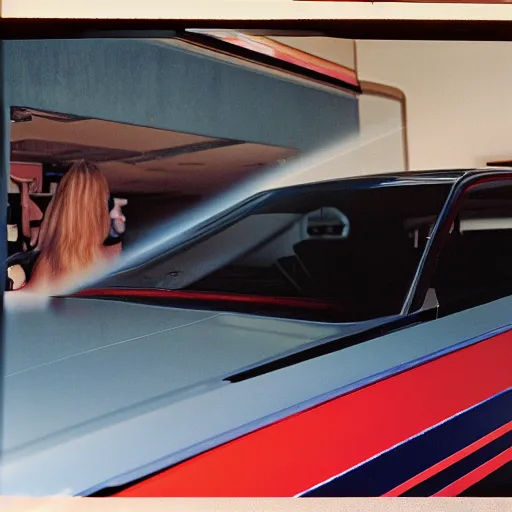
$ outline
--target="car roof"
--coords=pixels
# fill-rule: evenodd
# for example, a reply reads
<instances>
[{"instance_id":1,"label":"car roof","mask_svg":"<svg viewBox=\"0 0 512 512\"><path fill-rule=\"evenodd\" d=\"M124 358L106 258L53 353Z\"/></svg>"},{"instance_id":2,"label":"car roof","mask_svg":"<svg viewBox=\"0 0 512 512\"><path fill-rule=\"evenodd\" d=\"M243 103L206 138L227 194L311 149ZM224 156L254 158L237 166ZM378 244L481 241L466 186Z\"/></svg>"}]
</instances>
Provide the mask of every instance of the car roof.
<instances>
[{"instance_id":1,"label":"car roof","mask_svg":"<svg viewBox=\"0 0 512 512\"><path fill-rule=\"evenodd\" d=\"M343 186L343 188L357 187L360 188L368 187L377 188L380 186L391 186L426 185L439 183L448 184L453 184L464 177L472 175L478 175L484 173L512 173L512 167L492 167L488 167L449 169L440 169L414 170L387 172L367 174L352 175L330 179L310 180L299 181L295 183L284 183L276 187L270 187L265 190L267 192L276 192L290 190L299 190L302 188L322 188L332 185Z\"/></svg>"},{"instance_id":2,"label":"car roof","mask_svg":"<svg viewBox=\"0 0 512 512\"><path fill-rule=\"evenodd\" d=\"M505 173L512 172L512 167L476 167L474 168L421 169L415 170L410 170L390 171L368 174L357 174L344 177L339 177L325 180L311 181L306 181L302 183L297 183L297 186L304 185L304 186L324 183L341 182L347 182L345 183L364 181L383 181L396 180L406 185L411 179L416 182L424 180L430 182L438 180L445 182L454 182L465 176L486 173L496 172ZM287 186L282 188L289 188Z\"/></svg>"}]
</instances>

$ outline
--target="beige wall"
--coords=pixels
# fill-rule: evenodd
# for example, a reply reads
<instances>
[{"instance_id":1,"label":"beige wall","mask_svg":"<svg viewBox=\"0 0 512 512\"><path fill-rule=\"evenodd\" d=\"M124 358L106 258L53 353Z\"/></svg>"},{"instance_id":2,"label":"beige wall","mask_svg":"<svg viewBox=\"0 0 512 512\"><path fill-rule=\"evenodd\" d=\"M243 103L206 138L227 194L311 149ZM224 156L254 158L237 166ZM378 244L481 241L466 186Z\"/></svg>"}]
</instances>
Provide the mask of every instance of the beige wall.
<instances>
[{"instance_id":1,"label":"beige wall","mask_svg":"<svg viewBox=\"0 0 512 512\"><path fill-rule=\"evenodd\" d=\"M381 172L393 172L406 170L402 116L402 105L400 101L364 93L359 99L359 117L361 141L363 145L360 150L360 174L371 174Z\"/></svg>"},{"instance_id":2,"label":"beige wall","mask_svg":"<svg viewBox=\"0 0 512 512\"><path fill-rule=\"evenodd\" d=\"M360 79L383 83L400 89L406 94L410 169L430 169L448 167L461 167L482 166L491 160L512 158L512 43L497 42L361 41L357 41L358 74Z\"/></svg>"},{"instance_id":3,"label":"beige wall","mask_svg":"<svg viewBox=\"0 0 512 512\"><path fill-rule=\"evenodd\" d=\"M512 98L512 43L502 42L371 41L357 41L357 70L359 79L393 86L405 93L407 105L407 125L409 169L434 169L446 167L461 167L484 166L491 160L512 159ZM366 173L401 170L405 168L402 133L398 131L402 125L400 103L382 98L362 95L360 99L360 116L361 132L366 141L365 148L359 150L362 159L358 159L358 172ZM275 38L302 50L350 67L354 66L352 41L313 37ZM371 132L375 140L369 143L367 134Z\"/></svg>"},{"instance_id":4,"label":"beige wall","mask_svg":"<svg viewBox=\"0 0 512 512\"><path fill-rule=\"evenodd\" d=\"M329 173L334 173L338 176L352 173L357 174L369 174L386 171L401 171L405 169L405 162L401 103L394 100L368 94L362 94L359 99L360 145L356 144L352 150L341 158L339 167L324 167L325 178L331 177ZM273 39L303 51L353 69L355 68L355 41L347 39L338 39L326 37L273 37Z\"/></svg>"}]
</instances>

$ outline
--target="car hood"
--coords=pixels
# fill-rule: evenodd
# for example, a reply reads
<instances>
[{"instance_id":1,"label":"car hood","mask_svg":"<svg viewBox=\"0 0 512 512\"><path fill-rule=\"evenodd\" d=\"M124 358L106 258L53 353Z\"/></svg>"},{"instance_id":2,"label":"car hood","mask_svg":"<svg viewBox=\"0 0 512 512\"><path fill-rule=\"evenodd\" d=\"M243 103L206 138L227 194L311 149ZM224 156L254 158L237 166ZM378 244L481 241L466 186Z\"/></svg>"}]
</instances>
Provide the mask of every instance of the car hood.
<instances>
[{"instance_id":1,"label":"car hood","mask_svg":"<svg viewBox=\"0 0 512 512\"><path fill-rule=\"evenodd\" d=\"M0 472L1 494L42 496L56 493L86 495L109 486L122 485L172 465L279 420L402 371L509 330L511 297L473 309L385 334L381 333L365 342L236 383L222 380L225 376L296 350L367 328L367 324L351 325L313 324L296 321L158 307L90 299L60 299L32 314L12 311L4 316L7 330L4 423L4 451Z\"/></svg>"},{"instance_id":2,"label":"car hood","mask_svg":"<svg viewBox=\"0 0 512 512\"><path fill-rule=\"evenodd\" d=\"M335 325L218 312L170 308L131 303L79 298L61 298L52 300L45 308L31 311L13 311L5 315L5 340L4 449L7 454L28 449L42 440L50 444L53 437L75 432L97 421L103 422L116 413L145 405L149 406L159 400L173 401L226 383L222 380L231 374L253 367L327 339L361 330L357 324Z\"/></svg>"}]
</instances>

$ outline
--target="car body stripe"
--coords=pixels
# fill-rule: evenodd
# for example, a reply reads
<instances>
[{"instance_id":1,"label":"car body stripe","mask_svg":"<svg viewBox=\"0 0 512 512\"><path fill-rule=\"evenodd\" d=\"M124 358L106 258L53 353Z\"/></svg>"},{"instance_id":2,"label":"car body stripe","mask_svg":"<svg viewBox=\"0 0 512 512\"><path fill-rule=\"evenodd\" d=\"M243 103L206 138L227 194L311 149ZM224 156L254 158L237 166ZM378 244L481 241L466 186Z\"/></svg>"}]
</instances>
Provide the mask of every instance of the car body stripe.
<instances>
[{"instance_id":1,"label":"car body stripe","mask_svg":"<svg viewBox=\"0 0 512 512\"><path fill-rule=\"evenodd\" d=\"M186 290L137 289L114 289L98 289L90 288L71 295L74 297L89 297L118 298L122 299L133 298L148 298L174 300L185 300L199 302L201 301L215 303L219 302L252 304L263 305L272 305L288 307L293 307L341 312L345 310L341 305L333 301L321 300L297 297L279 297L248 294L238 294L225 292L192 291Z\"/></svg>"},{"instance_id":2,"label":"car body stripe","mask_svg":"<svg viewBox=\"0 0 512 512\"><path fill-rule=\"evenodd\" d=\"M508 331L422 365L304 411L206 452L164 471L120 492L117 496L140 497L192 496L196 497L223 496L267 497L294 496L348 470L460 412L512 387L512 373L510 369L510 347L512 332Z\"/></svg>"},{"instance_id":3,"label":"car body stripe","mask_svg":"<svg viewBox=\"0 0 512 512\"><path fill-rule=\"evenodd\" d=\"M301 497L308 493L308 492L332 481L339 477L346 475L367 464L397 449L426 434L467 413L476 409L489 402L506 394L510 394L512 392L512 388L507 389L509 390L504 391L466 409L457 413L451 417L447 418L439 423L430 427L399 443L389 449L377 454L370 458L345 471L326 480L305 491L298 494L294 497ZM384 497L384 493L380 496Z\"/></svg>"},{"instance_id":4,"label":"car body stripe","mask_svg":"<svg viewBox=\"0 0 512 512\"><path fill-rule=\"evenodd\" d=\"M512 458L510 461L499 467L480 480L472 484L461 493L458 494L459 497L474 497L478 498L491 497L512 498Z\"/></svg>"},{"instance_id":5,"label":"car body stripe","mask_svg":"<svg viewBox=\"0 0 512 512\"><path fill-rule=\"evenodd\" d=\"M512 421L483 437L466 447L436 464L407 481L382 495L382 497L397 497L401 495L405 492L434 475L462 459L494 440L512 430Z\"/></svg>"},{"instance_id":6,"label":"car body stripe","mask_svg":"<svg viewBox=\"0 0 512 512\"><path fill-rule=\"evenodd\" d=\"M512 408L512 389L477 405L463 412L384 453L370 461L305 493L307 497L357 497L379 496L430 467L508 422ZM444 482L448 482L455 465L461 465L459 461L405 493L414 493L419 496L427 496L440 489ZM502 450L509 446L503 435L475 452L478 459L474 466L470 466L468 471L472 470L482 458L481 450L485 450L487 446L499 443ZM501 450L492 446L489 459ZM440 482L441 487L435 488L435 482ZM462 462L467 467L468 457ZM428 489L434 484L433 491L429 493ZM463 473L456 473L453 480Z\"/></svg>"},{"instance_id":7,"label":"car body stripe","mask_svg":"<svg viewBox=\"0 0 512 512\"><path fill-rule=\"evenodd\" d=\"M512 446L506 450L459 479L442 489L432 496L439 497L448 497L457 496L470 487L506 464L512 461Z\"/></svg>"},{"instance_id":8,"label":"car body stripe","mask_svg":"<svg viewBox=\"0 0 512 512\"><path fill-rule=\"evenodd\" d=\"M402 497L424 497L433 495L452 483L468 474L477 468L505 451L512 446L512 432L509 432L486 445L468 456L439 472L402 495Z\"/></svg>"}]
</instances>

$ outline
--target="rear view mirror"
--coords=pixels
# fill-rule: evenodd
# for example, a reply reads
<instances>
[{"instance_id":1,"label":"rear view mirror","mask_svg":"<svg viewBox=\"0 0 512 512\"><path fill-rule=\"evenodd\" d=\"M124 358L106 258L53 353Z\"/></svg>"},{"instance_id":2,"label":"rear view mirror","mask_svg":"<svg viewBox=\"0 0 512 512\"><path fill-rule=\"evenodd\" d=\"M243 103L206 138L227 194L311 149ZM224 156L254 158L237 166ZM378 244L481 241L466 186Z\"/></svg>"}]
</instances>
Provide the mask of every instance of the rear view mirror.
<instances>
[{"instance_id":1,"label":"rear view mirror","mask_svg":"<svg viewBox=\"0 0 512 512\"><path fill-rule=\"evenodd\" d=\"M302 233L303 239L313 238L316 239L344 239L348 237L350 229L350 222L346 215L337 209L332 207L323 207L306 215L303 222Z\"/></svg>"}]
</instances>

